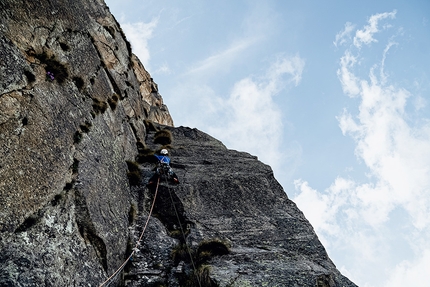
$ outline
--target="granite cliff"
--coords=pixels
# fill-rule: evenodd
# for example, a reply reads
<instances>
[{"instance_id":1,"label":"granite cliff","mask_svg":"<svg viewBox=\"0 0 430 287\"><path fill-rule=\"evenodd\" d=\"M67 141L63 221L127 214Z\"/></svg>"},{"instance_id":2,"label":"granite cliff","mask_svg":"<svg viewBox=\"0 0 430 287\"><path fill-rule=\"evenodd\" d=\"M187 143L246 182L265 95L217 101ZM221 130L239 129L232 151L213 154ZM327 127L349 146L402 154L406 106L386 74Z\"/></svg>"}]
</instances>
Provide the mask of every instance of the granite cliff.
<instances>
[{"instance_id":1,"label":"granite cliff","mask_svg":"<svg viewBox=\"0 0 430 287\"><path fill-rule=\"evenodd\" d=\"M0 286L98 286L120 266L128 256L141 232L156 193L154 211L138 251L119 274L108 283L112 286L356 286L336 270L309 223L276 181L270 168L251 155L227 149L221 142L198 130L182 127L176 128L152 78L133 54L122 30L102 0L1 0L0 5ZM174 161L172 165L181 180L181 185L162 184L155 190L145 185L152 172L151 154L164 146L169 149ZM168 135L168 143L156 139L160 132Z\"/></svg>"}]
</instances>

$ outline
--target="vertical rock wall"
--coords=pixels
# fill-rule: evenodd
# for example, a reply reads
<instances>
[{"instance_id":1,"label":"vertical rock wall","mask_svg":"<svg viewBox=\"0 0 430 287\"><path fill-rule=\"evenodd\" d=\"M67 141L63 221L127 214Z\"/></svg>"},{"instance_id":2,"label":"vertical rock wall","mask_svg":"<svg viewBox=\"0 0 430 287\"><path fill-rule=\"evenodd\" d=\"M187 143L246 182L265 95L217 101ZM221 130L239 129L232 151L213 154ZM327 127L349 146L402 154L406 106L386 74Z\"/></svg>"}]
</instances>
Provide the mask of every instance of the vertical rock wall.
<instances>
[{"instance_id":1,"label":"vertical rock wall","mask_svg":"<svg viewBox=\"0 0 430 287\"><path fill-rule=\"evenodd\" d=\"M131 48L118 24L102 0L44 0L40 1L2 0L0 4L0 239L0 286L66 286L97 285L123 261L128 237L128 214L131 204L126 160L133 161L137 153L136 142L145 138L146 132L143 120L150 120L171 126L173 122L155 84L140 62L131 52Z\"/></svg>"}]
</instances>

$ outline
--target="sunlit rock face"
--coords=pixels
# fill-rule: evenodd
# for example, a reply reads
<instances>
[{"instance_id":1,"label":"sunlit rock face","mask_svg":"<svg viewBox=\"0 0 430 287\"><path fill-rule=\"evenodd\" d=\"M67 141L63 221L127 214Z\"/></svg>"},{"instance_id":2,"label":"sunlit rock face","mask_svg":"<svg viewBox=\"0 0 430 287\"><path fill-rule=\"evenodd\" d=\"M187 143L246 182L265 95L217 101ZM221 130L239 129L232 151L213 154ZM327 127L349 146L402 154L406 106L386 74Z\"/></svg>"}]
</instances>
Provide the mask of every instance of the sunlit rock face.
<instances>
[{"instance_id":1,"label":"sunlit rock face","mask_svg":"<svg viewBox=\"0 0 430 287\"><path fill-rule=\"evenodd\" d=\"M249 154L226 149L221 142L198 130L182 127L176 128L154 81L131 50L123 32L102 0L47 0L37 1L1 0L0 8L0 286L98 286L120 266L132 251L145 223L156 191L154 214L132 260L109 282L111 286L237 286L356 286L337 271L310 225L273 176L271 168ZM180 179L179 185L162 182L158 189L145 186L153 171L152 154L163 146L170 151L174 169ZM170 130L172 142L157 144L157 131Z\"/></svg>"},{"instance_id":2,"label":"sunlit rock face","mask_svg":"<svg viewBox=\"0 0 430 287\"><path fill-rule=\"evenodd\" d=\"M136 142L146 137L144 119L168 125L174 124L157 90L157 86L136 57L131 54L130 46L118 24L102 1L21 1L5 0L0 2L0 236L0 286L95 286L124 259L128 238L128 214L131 204L126 160L134 160L137 153Z\"/></svg>"}]
</instances>

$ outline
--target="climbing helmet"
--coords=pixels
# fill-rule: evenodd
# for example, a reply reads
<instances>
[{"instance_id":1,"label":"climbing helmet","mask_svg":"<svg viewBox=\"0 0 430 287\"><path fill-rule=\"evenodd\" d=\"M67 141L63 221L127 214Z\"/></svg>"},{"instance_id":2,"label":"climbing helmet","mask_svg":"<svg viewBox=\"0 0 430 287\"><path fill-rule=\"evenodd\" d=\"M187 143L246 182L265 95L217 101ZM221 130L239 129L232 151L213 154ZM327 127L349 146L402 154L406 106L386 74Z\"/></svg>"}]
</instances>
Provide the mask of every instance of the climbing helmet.
<instances>
[{"instance_id":1,"label":"climbing helmet","mask_svg":"<svg viewBox=\"0 0 430 287\"><path fill-rule=\"evenodd\" d=\"M169 154L168 153L167 149L162 149L160 152L160 154L165 155Z\"/></svg>"}]
</instances>

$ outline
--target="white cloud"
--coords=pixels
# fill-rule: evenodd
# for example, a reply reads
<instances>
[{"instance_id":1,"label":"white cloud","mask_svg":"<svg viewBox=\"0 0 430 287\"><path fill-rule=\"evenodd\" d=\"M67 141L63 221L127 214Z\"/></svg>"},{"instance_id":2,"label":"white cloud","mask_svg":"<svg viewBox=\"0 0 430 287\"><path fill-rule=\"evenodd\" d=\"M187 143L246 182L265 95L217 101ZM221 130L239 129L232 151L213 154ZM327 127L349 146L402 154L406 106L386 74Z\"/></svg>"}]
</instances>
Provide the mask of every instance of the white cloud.
<instances>
[{"instance_id":1,"label":"white cloud","mask_svg":"<svg viewBox=\"0 0 430 287\"><path fill-rule=\"evenodd\" d=\"M325 247L330 246L330 241L326 239L326 234L337 234L340 232L336 223L333 219L337 215L339 204L342 204L340 193L341 193L341 188L334 193L320 193L316 190L310 187L308 182L299 179L294 181L295 188L301 192L294 200L305 214L307 219L310 221L318 233L321 234L320 239ZM342 179L344 184L349 185L347 181Z\"/></svg>"},{"instance_id":2,"label":"white cloud","mask_svg":"<svg viewBox=\"0 0 430 287\"><path fill-rule=\"evenodd\" d=\"M288 57L281 56L270 68L268 72L269 83L270 89L273 89L274 94L279 88L276 86L283 82L278 80L282 75L287 74L291 75L290 82L294 82L295 86L297 86L301 80L302 75L305 64L305 61L297 55L292 57Z\"/></svg>"},{"instance_id":3,"label":"white cloud","mask_svg":"<svg viewBox=\"0 0 430 287\"><path fill-rule=\"evenodd\" d=\"M406 112L407 103L412 97L411 93L391 82L384 70L385 63L388 59L388 52L391 47L398 44L389 41L381 53L381 61L369 68L368 78L358 75L358 71L364 68L356 66L361 50L354 54L351 48L347 49L340 60L340 67L337 73L345 94L359 99L359 105L355 114L345 109L338 119L342 133L353 138L356 145L355 152L358 159L365 164L368 170L366 182L340 177L335 180L331 186L322 192L315 190L304 179L296 180L295 185L299 193L294 200L304 212L329 250L348 250L348 256L341 254L348 263L342 267L359 286L428 286L427 280L416 278L428 273L430 264L430 220L430 197L427 193L430 189L430 120L425 120L418 125L410 121L411 115ZM364 28L356 31L353 42L356 47L378 41L372 37L379 31L378 22L386 18L394 18L395 12L373 15ZM406 215L402 217L402 226L392 219L400 210ZM376 284L371 277L373 273L380 278L383 273L386 277L386 283L381 279ZM408 258L396 257L399 250L409 250ZM340 35L336 42L340 43L346 38ZM417 101L417 110L422 104Z\"/></svg>"},{"instance_id":4,"label":"white cloud","mask_svg":"<svg viewBox=\"0 0 430 287\"><path fill-rule=\"evenodd\" d=\"M127 38L131 44L133 53L136 54L147 70L149 66L150 54L148 45L148 41L152 36L153 31L157 25L158 21L158 18L154 18L151 22L147 23L140 22L134 23L130 23L122 22L121 26Z\"/></svg>"},{"instance_id":5,"label":"white cloud","mask_svg":"<svg viewBox=\"0 0 430 287\"><path fill-rule=\"evenodd\" d=\"M340 62L341 62L341 66L339 70L338 69L337 74L340 79L344 93L352 97L358 95L360 90L359 89L359 83L358 79L354 74L350 72L350 69L355 65L357 61L355 56L353 56L348 50L341 59Z\"/></svg>"},{"instance_id":6,"label":"white cloud","mask_svg":"<svg viewBox=\"0 0 430 287\"><path fill-rule=\"evenodd\" d=\"M181 124L179 125L196 127L206 132L207 132L207 127L217 123L219 123L220 114L223 109L223 98L219 96L213 88L203 83L198 83L190 81L186 82L180 82L171 90L174 90L174 97L169 98L169 106L175 107L176 106L182 107L173 111L176 113L171 116L175 119L175 123Z\"/></svg>"},{"instance_id":7,"label":"white cloud","mask_svg":"<svg viewBox=\"0 0 430 287\"><path fill-rule=\"evenodd\" d=\"M348 42L351 38L351 34L356 26L349 22L347 22L344 29L336 35L335 40L333 43L337 48L338 45L342 45Z\"/></svg>"},{"instance_id":8,"label":"white cloud","mask_svg":"<svg viewBox=\"0 0 430 287\"><path fill-rule=\"evenodd\" d=\"M243 150L259 156L260 160L271 165L274 170L278 168L286 155L281 149L282 135L282 112L274 101L274 96L278 93L289 83L299 84L305 63L299 56L289 57L284 57L279 58L268 70L265 76L260 79L245 78L239 81L234 85L229 97L223 104L222 108L224 116L218 122L216 126L209 127L209 132L222 140L230 148Z\"/></svg>"},{"instance_id":9,"label":"white cloud","mask_svg":"<svg viewBox=\"0 0 430 287\"><path fill-rule=\"evenodd\" d=\"M386 218L394 204L401 204L409 211L413 218L416 227L429 224L423 212L428 210L430 205L420 212L417 208L425 200L426 205L430 203L424 196L430 187L429 169L430 157L430 135L428 126L414 127L409 126L407 122L408 116L405 112L405 105L410 94L402 89L396 89L392 86L380 86L376 80L369 82L362 80L360 89L361 102L356 121L346 112L338 118L343 133L352 136L356 142L356 155L364 161L371 174L376 180L375 190L361 193L364 201L368 201L372 210L384 211ZM382 194L382 198L376 198L374 194Z\"/></svg>"},{"instance_id":10,"label":"white cloud","mask_svg":"<svg viewBox=\"0 0 430 287\"><path fill-rule=\"evenodd\" d=\"M423 251L419 258L415 261L412 262L408 261L404 261L397 265L392 272L393 275L384 286L389 287L418 286L427 286L429 285L427 276L425 275L430 274L430 249L428 249Z\"/></svg>"},{"instance_id":11,"label":"white cloud","mask_svg":"<svg viewBox=\"0 0 430 287\"><path fill-rule=\"evenodd\" d=\"M354 45L358 48L360 48L362 44L368 45L373 42L377 42L377 40L373 38L373 35L379 32L380 32L380 28L378 27L379 21L380 21L387 18L395 18L396 13L395 9L393 12L379 13L381 14L372 15L369 20L367 25L361 30L357 30L355 36L353 40ZM389 26L385 26L382 28L386 28Z\"/></svg>"},{"instance_id":12,"label":"white cloud","mask_svg":"<svg viewBox=\"0 0 430 287\"><path fill-rule=\"evenodd\" d=\"M259 156L261 160L267 163L271 163L277 166L276 162L280 157L280 144L282 136L282 127L281 112L272 99L274 91L267 85L256 83L251 78L247 78L240 81L235 84L229 98L225 103L226 115L223 119L221 125L209 129L210 133L223 140L229 148L244 150Z\"/></svg>"},{"instance_id":13,"label":"white cloud","mask_svg":"<svg viewBox=\"0 0 430 287\"><path fill-rule=\"evenodd\" d=\"M182 82L174 88L175 96L168 100L174 107L177 100L181 102L181 108L174 117L182 125L196 126L222 141L229 148L245 151L258 156L260 160L271 165L275 171L282 164L285 157L295 157L295 153L301 152L295 146L288 150L281 150L283 124L282 113L275 101L274 97L289 85L298 85L301 79L305 63L303 59L298 56L280 56L267 70L263 76L257 78L247 77L235 82L227 97L217 94L213 88L206 84L192 82L193 77L187 77L189 82Z\"/></svg>"}]
</instances>

